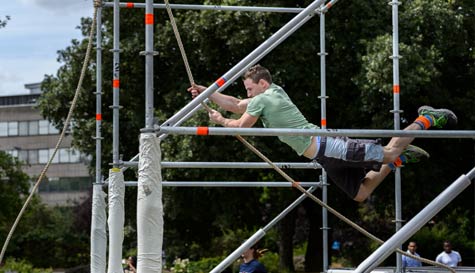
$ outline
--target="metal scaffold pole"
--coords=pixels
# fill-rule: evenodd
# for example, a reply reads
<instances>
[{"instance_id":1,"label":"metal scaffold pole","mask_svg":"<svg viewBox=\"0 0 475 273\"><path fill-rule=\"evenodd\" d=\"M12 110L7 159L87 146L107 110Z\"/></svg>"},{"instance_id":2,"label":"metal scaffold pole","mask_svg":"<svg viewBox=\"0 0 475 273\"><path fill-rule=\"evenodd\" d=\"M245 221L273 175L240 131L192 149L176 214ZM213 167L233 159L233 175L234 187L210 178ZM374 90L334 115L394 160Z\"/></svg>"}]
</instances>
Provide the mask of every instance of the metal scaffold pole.
<instances>
[{"instance_id":1,"label":"metal scaffold pole","mask_svg":"<svg viewBox=\"0 0 475 273\"><path fill-rule=\"evenodd\" d=\"M369 273L374 269L398 248L401 244L407 240L422 227L441 210L447 205L466 188L471 184L471 179L473 179L473 173L472 176L468 175L462 175L440 194L422 210L407 223L397 232L383 244L356 268L355 273ZM475 168L470 172L474 172Z\"/></svg>"},{"instance_id":2,"label":"metal scaffold pole","mask_svg":"<svg viewBox=\"0 0 475 273\"><path fill-rule=\"evenodd\" d=\"M321 129L327 129L326 108L326 100L328 97L326 94L326 59L327 51L326 53L325 34L325 12L321 11L320 16L320 59L321 79L320 94L319 98L321 99ZM322 207L322 232L323 240L322 238L323 258L323 271L325 272L328 270L329 266L328 239L328 212L326 208ZM326 171L322 168L322 201L327 204L328 200L327 176ZM324 6L322 5L322 11Z\"/></svg>"},{"instance_id":3,"label":"metal scaffold pole","mask_svg":"<svg viewBox=\"0 0 475 273\"><path fill-rule=\"evenodd\" d=\"M101 134L102 110L102 33L101 29L102 25L102 7L97 7L96 32L96 93L96 134L94 138L96 146L95 181L93 185L91 221L91 231L90 240L91 244L90 255L90 269L92 273L104 273L106 270L107 241L106 224L106 208L105 199L106 195L102 189L103 185L101 169L102 158L101 155L101 143L102 139Z\"/></svg>"},{"instance_id":4,"label":"metal scaffold pole","mask_svg":"<svg viewBox=\"0 0 475 273\"><path fill-rule=\"evenodd\" d=\"M394 0L388 4L392 5L392 48L393 52L391 57L393 61L393 105L394 109L392 110L394 117L394 130L400 130L400 113L402 112L400 109L400 100L399 57L399 42L398 19L398 5L401 3L396 0ZM401 172L401 168L397 168L395 172L395 220L394 218L396 232L400 230L402 226L402 201ZM396 255L396 272L401 272L402 264L402 256L398 252Z\"/></svg>"}]
</instances>

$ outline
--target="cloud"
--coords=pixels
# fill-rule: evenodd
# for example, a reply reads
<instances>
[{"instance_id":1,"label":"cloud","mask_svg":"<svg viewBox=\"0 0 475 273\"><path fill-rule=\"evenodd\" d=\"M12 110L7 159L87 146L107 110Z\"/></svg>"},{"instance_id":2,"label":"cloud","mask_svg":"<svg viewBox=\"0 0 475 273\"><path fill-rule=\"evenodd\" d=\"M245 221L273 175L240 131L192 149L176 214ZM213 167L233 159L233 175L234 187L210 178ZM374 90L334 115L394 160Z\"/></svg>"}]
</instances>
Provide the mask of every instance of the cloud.
<instances>
[{"instance_id":1,"label":"cloud","mask_svg":"<svg viewBox=\"0 0 475 273\"><path fill-rule=\"evenodd\" d=\"M56 14L71 14L76 12L79 10L92 9L93 5L93 0L21 0L22 4L27 5L31 5L42 8L45 10L52 12Z\"/></svg>"}]
</instances>

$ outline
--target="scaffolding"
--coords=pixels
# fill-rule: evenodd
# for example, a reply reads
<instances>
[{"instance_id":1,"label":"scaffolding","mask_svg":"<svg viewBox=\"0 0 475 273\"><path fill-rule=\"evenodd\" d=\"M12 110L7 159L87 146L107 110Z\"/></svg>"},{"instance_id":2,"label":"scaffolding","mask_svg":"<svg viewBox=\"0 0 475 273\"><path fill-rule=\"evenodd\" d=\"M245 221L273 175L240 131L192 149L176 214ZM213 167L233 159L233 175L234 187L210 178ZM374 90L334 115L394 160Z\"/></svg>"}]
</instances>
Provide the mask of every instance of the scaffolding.
<instances>
[{"instance_id":1,"label":"scaffolding","mask_svg":"<svg viewBox=\"0 0 475 273\"><path fill-rule=\"evenodd\" d=\"M161 272L161 255L163 231L163 209L161 203L161 186L246 187L254 186L277 187L292 187L291 182L264 182L216 181L212 182L188 181L165 181L161 184L161 168L270 168L268 163L238 162L162 162L159 144L168 134L281 136L285 135L374 137L405 136L433 138L474 138L475 131L400 131L399 84L398 14L398 1L392 1L393 45L393 98L394 130L328 130L326 126L326 79L325 14L337 1L333 0L325 4L324 0L315 0L305 8L288 8L266 7L187 5L169 5L173 9L278 12L296 13L295 17L217 80L204 91L156 129L154 122L153 71L153 58L156 54L153 43L154 9L162 9L167 7L163 4L154 4L152 0L148 0L144 3L123 3L116 0L104 4L98 8L96 57L97 61L96 108L96 182L93 187L93 197L91 235L91 273L101 273L106 271L105 255L107 251L105 197L102 188L106 183L109 188L109 249L108 272L120 272L123 233L120 235L124 220L123 207L123 190L126 185L138 187L138 207L153 217L138 212L138 272ZM178 127L186 120L199 110L208 97L215 92L222 92L245 71L255 64L315 15L320 16L320 44L321 92L319 98L321 102L321 129L290 129ZM145 56L145 127L141 130L140 153L128 162L122 161L119 156L120 70L120 8L145 8L145 50L140 53ZM463 175L402 228L400 169L396 173L395 193L396 207L395 217L396 233L353 272L370 272L421 227L422 223L433 216L468 186L475 177L475 167L467 175ZM101 13L102 7L113 7L113 94L113 146L112 168L107 182L101 177L101 160L102 82ZM267 225L258 231L210 272L221 272L240 256L243 251L251 246L264 236L267 231L307 197L304 193ZM328 230L327 209L322 207L323 249L323 266L325 272L329 272L328 257ZM327 203L327 180L326 173L323 169L320 182L301 182L301 185L309 187L308 192L313 192L317 187L321 187L323 203ZM275 164L281 168L322 169L318 164L310 163L280 162ZM138 181L124 181L122 173L127 167L138 167ZM398 253L397 262L397 273L401 268L401 257Z\"/></svg>"}]
</instances>

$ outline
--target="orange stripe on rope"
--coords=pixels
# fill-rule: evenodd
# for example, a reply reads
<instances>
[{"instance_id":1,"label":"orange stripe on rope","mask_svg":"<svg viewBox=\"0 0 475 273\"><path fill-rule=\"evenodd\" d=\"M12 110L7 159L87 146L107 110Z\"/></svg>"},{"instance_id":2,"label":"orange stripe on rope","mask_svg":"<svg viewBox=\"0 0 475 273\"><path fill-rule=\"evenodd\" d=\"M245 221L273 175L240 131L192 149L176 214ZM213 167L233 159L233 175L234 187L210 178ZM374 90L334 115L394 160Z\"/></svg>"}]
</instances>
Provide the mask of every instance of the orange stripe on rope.
<instances>
[{"instance_id":1,"label":"orange stripe on rope","mask_svg":"<svg viewBox=\"0 0 475 273\"><path fill-rule=\"evenodd\" d=\"M145 14L145 23L146 25L153 24L154 22L154 15L152 14Z\"/></svg>"},{"instance_id":2,"label":"orange stripe on rope","mask_svg":"<svg viewBox=\"0 0 475 273\"><path fill-rule=\"evenodd\" d=\"M294 181L291 183L292 187L297 188L300 186L300 182L298 181Z\"/></svg>"},{"instance_id":3,"label":"orange stripe on rope","mask_svg":"<svg viewBox=\"0 0 475 273\"><path fill-rule=\"evenodd\" d=\"M209 134L209 130L208 127L197 127L197 129L196 134L199 135L207 135Z\"/></svg>"}]
</instances>

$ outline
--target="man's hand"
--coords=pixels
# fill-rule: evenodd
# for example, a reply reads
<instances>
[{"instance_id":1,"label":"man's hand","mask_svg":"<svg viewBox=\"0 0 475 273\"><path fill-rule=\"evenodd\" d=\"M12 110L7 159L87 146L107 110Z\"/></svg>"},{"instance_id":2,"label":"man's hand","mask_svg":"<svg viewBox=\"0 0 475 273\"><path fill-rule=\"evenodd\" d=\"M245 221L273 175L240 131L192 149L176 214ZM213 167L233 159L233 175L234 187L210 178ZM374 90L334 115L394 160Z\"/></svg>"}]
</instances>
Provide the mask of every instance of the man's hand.
<instances>
[{"instance_id":1,"label":"man's hand","mask_svg":"<svg viewBox=\"0 0 475 273\"><path fill-rule=\"evenodd\" d=\"M213 111L209 112L209 118L214 122L221 125L225 126L224 122L225 120L225 119L220 112L219 112L215 110L211 110Z\"/></svg>"},{"instance_id":2,"label":"man's hand","mask_svg":"<svg viewBox=\"0 0 475 273\"><path fill-rule=\"evenodd\" d=\"M187 91L191 93L192 97L193 98L194 98L200 94L202 92L206 90L206 87L199 85L194 84L194 85L188 88Z\"/></svg>"}]
</instances>

